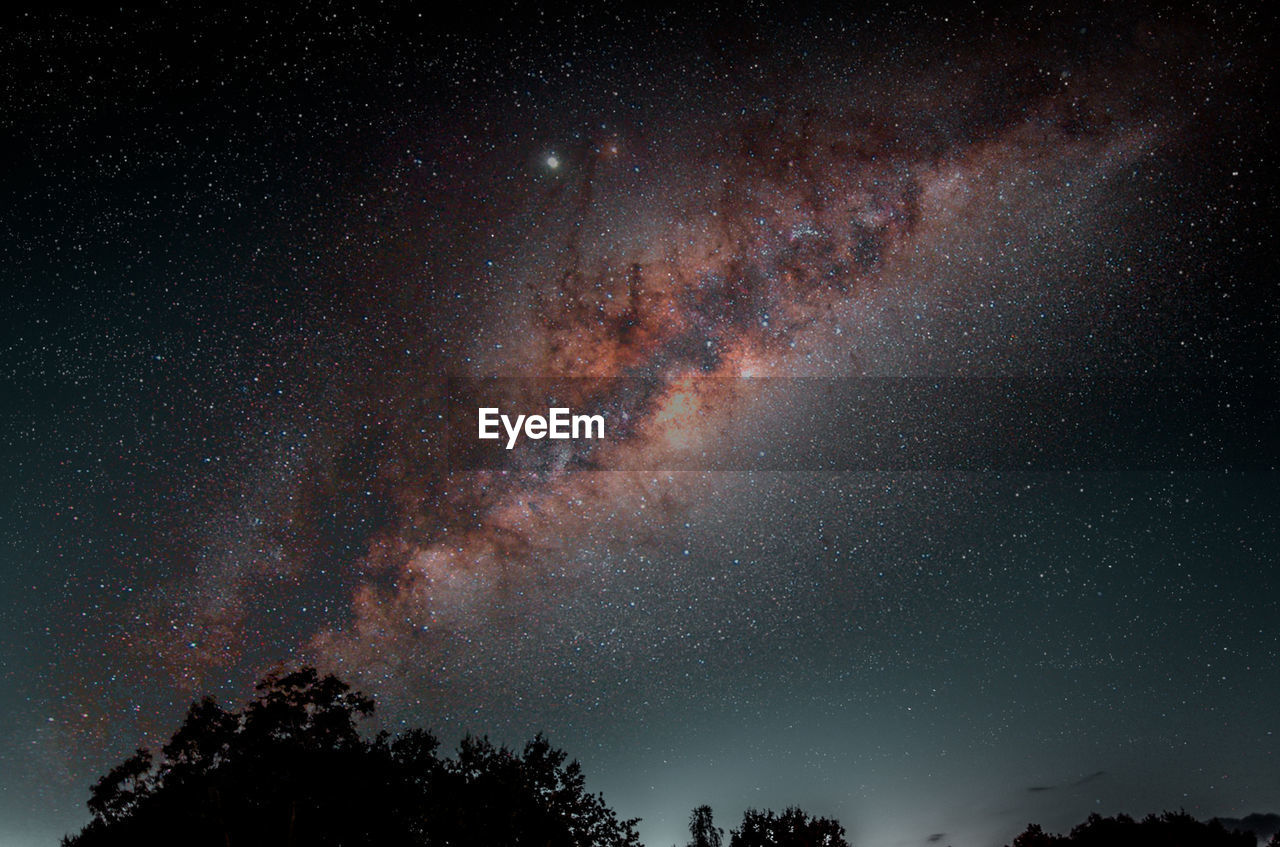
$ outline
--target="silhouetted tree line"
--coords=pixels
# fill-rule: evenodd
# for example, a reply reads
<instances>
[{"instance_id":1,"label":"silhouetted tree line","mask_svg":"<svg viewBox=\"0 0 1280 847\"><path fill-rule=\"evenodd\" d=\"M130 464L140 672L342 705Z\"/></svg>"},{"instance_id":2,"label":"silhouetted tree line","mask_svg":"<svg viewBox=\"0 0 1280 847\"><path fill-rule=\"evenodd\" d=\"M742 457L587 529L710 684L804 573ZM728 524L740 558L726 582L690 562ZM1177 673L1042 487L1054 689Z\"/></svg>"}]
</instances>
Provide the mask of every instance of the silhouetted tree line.
<instances>
[{"instance_id":1,"label":"silhouetted tree line","mask_svg":"<svg viewBox=\"0 0 1280 847\"><path fill-rule=\"evenodd\" d=\"M384 732L369 740L359 735L357 721L373 712L374 702L334 677L307 668L258 683L258 696L241 711L225 711L210 697L194 704L158 759L141 749L93 784L88 805L93 819L79 834L62 839L65 847L176 845L239 847L245 845L440 846L632 847L639 844L634 820L620 820L599 795L587 793L581 767L539 735L518 752L491 744L486 738L465 737L454 757L441 758L436 737L416 728L393 738Z\"/></svg>"},{"instance_id":2,"label":"silhouetted tree line","mask_svg":"<svg viewBox=\"0 0 1280 847\"><path fill-rule=\"evenodd\" d=\"M1256 847L1257 839L1252 832L1228 829L1218 820L1203 822L1184 812L1165 812L1158 816L1151 814L1139 821L1123 814L1110 818L1094 813L1065 836L1045 833L1039 825L1032 824L1013 841L1012 847L1228 847ZM1280 835L1272 837L1267 847L1280 847Z\"/></svg>"},{"instance_id":3,"label":"silhouetted tree line","mask_svg":"<svg viewBox=\"0 0 1280 847\"><path fill-rule=\"evenodd\" d=\"M461 741L454 757L440 757L437 737L417 728L393 737L384 732L366 740L358 730L358 721L374 712L374 701L332 676L307 668L258 682L256 698L240 711L225 711L210 697L195 703L157 758L140 749L93 784L88 804L92 819L79 834L63 838L63 847L144 847L179 844L194 847L241 847L263 845L365 847L638 847L637 819L620 820L599 795L587 793L581 767L538 735L518 752L469 735ZM1176 812L1135 820L1124 815L1109 818L1093 815L1066 835L1050 835L1033 823L1010 847L1256 847L1254 835ZM728 847L849 847L841 823L791 807L780 813L747 809L739 826L730 832ZM710 806L695 807L689 819L690 847L723 847L723 830L715 826ZM1267 846L1280 847L1280 833Z\"/></svg>"},{"instance_id":4,"label":"silhouetted tree line","mask_svg":"<svg viewBox=\"0 0 1280 847\"><path fill-rule=\"evenodd\" d=\"M768 810L747 809L741 825L730 833L729 847L849 847L844 829L836 820L812 816L797 807L789 807L780 815ZM691 837L689 847L722 847L723 830L714 826L711 807L703 805L692 810L689 825Z\"/></svg>"}]
</instances>

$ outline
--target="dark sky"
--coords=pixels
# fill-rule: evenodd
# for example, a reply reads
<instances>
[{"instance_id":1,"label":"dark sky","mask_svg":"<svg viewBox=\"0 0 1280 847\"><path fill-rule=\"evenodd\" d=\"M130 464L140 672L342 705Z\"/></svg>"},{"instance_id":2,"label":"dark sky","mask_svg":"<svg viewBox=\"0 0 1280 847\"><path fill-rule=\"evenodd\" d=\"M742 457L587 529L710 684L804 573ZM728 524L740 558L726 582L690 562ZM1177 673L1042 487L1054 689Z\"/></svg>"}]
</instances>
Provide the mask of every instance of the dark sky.
<instances>
[{"instance_id":1,"label":"dark sky","mask_svg":"<svg viewBox=\"0 0 1280 847\"><path fill-rule=\"evenodd\" d=\"M191 700L208 692L237 705L269 669L314 662L377 697L379 726L429 725L450 739L470 730L516 744L540 730L583 762L589 783L654 846L682 841L689 808L709 802L727 830L747 807L799 806L842 820L858 847L1004 844L1032 820L1061 831L1089 814L1184 809L1202 817L1276 811L1280 620L1274 129L1267 102L1275 23L1264 7L898 8L844 5L581 11L477 5L455 10L309 4L297 11L178 3L155 11L6 12L0 23L0 322L0 479L0 842L42 845L83 824L88 783L137 746L163 742ZM559 378L626 425L595 452L537 454L499 470L461 468L450 451L450 377Z\"/></svg>"}]
</instances>

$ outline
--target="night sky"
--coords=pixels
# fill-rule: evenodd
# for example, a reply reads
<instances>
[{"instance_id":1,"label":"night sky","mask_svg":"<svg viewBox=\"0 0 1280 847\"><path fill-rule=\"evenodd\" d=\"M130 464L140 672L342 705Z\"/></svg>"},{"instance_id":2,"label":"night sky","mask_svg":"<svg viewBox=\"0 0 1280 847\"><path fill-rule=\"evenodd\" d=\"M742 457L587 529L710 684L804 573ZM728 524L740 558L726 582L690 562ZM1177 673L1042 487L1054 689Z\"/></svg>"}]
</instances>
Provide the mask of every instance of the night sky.
<instances>
[{"instance_id":1,"label":"night sky","mask_svg":"<svg viewBox=\"0 0 1280 847\"><path fill-rule=\"evenodd\" d=\"M376 728L431 727L449 741L470 730L516 744L544 730L651 847L684 842L689 809L707 802L727 831L750 805L839 817L857 847L1003 845L1032 820L1060 832L1088 815L1184 808L1199 817L1280 811L1280 516L1275 215L1274 12L1264 5L1142 6L781 6L567 10L475 5L452 10L313 4L292 12L202 4L92 14L6 12L0 22L0 323L0 715L0 844L48 844L84 823L88 784L138 746L161 744L199 695L240 705L264 672L311 662L377 697ZM559 377L624 424L599 447L476 468L458 461L450 378ZM771 450L728 451L735 432ZM804 441L834 411L840 426Z\"/></svg>"}]
</instances>

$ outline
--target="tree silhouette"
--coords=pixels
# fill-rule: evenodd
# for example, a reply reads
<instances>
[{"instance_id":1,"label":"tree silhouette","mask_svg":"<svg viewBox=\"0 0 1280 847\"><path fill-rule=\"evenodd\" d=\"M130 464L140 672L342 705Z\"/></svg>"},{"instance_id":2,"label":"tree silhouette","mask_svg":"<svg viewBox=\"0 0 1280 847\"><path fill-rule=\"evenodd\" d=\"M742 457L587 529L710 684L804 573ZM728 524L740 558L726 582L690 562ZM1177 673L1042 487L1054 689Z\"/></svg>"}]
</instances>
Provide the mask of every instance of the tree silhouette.
<instances>
[{"instance_id":1,"label":"tree silhouette","mask_svg":"<svg viewBox=\"0 0 1280 847\"><path fill-rule=\"evenodd\" d=\"M519 755L505 747L496 747L486 738L464 737L456 758L448 760L424 799L434 824L435 844L534 845L541 847L573 847L583 845L639 845L633 820L620 821L599 795L587 794L582 770L576 761L565 764L566 754L552 747L542 736L536 736Z\"/></svg>"},{"instance_id":2,"label":"tree silhouette","mask_svg":"<svg viewBox=\"0 0 1280 847\"><path fill-rule=\"evenodd\" d=\"M465 738L455 758L440 759L438 739L425 730L413 729L393 738L384 733L367 740L359 732L359 721L374 712L374 702L333 676L321 676L311 667L260 681L256 698L240 711L226 711L209 697L193 704L157 760L141 749L93 784L88 805L93 819L79 834L62 839L65 847L178 844L217 847L270 844L412 847L512 845L519 847L630 847L638 844L634 820L620 820L599 795L587 793L581 767L539 735L518 754L480 738Z\"/></svg>"},{"instance_id":3,"label":"tree silhouette","mask_svg":"<svg viewBox=\"0 0 1280 847\"><path fill-rule=\"evenodd\" d=\"M748 809L744 814L742 825L731 832L730 847L849 847L843 827L834 819L811 817L798 807L789 807L780 816L769 810L763 811Z\"/></svg>"},{"instance_id":4,"label":"tree silhouette","mask_svg":"<svg viewBox=\"0 0 1280 847\"><path fill-rule=\"evenodd\" d=\"M1166 812L1158 816L1150 814L1140 822L1124 814L1113 817L1104 817L1096 813L1089 816L1084 823L1076 825L1067 836L1045 833L1039 825L1031 824L1012 843L1012 847L1122 847L1164 847L1171 844L1180 847L1256 847L1257 841L1252 833L1226 829L1219 821L1201 822L1184 812Z\"/></svg>"},{"instance_id":5,"label":"tree silhouette","mask_svg":"<svg viewBox=\"0 0 1280 847\"><path fill-rule=\"evenodd\" d=\"M144 749L139 749L126 760L112 769L92 786L90 797L87 804L90 811L95 817L108 822L124 821L134 812L140 801L150 792L151 755Z\"/></svg>"},{"instance_id":6,"label":"tree silhouette","mask_svg":"<svg viewBox=\"0 0 1280 847\"><path fill-rule=\"evenodd\" d=\"M1011 847L1053 847L1060 837L1045 833L1039 824L1029 824L1026 830L1017 836L1013 842Z\"/></svg>"},{"instance_id":7,"label":"tree silhouette","mask_svg":"<svg viewBox=\"0 0 1280 847\"><path fill-rule=\"evenodd\" d=\"M714 826L712 808L707 805L701 805L692 810L689 822L689 828L691 836L690 847L721 847L722 843L723 830Z\"/></svg>"}]
</instances>

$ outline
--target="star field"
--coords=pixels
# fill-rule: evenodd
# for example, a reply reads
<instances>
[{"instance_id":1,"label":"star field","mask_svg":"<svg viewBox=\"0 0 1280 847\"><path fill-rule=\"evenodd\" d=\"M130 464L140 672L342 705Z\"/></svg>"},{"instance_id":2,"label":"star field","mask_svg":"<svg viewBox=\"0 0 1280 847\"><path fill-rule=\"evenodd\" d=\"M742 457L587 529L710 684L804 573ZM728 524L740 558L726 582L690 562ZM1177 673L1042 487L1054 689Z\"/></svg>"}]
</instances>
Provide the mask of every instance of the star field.
<instances>
[{"instance_id":1,"label":"star field","mask_svg":"<svg viewBox=\"0 0 1280 847\"><path fill-rule=\"evenodd\" d=\"M798 805L841 819L858 845L1006 843L1032 819L1061 830L1089 814L1184 808L1202 818L1274 810L1277 519L1272 129L1262 95L1275 48L1261 8L804 8L759 3L735 11L486 9L453 18L406 6L353 11L316 3L288 13L253 9L7 13L1 29L5 295L0 704L11 720L0 754L0 841L43 844L82 823L85 785L125 753L165 738L189 701L206 693L240 703L263 671L309 661L377 697L381 726L484 732L513 743L544 730L652 845L682 841L689 808L707 802L726 823L747 807ZM449 380L556 378L572 398L624 423L610 442L475 471L449 454ZM790 434L815 426L827 404L847 411L851 444L873 432L902 439L858 465L847 443L798 448ZM940 455L903 452L908 439L955 431L970 413L987 424ZM1096 428L1144 399L1151 419L1127 442ZM1045 432L1072 435L1044 467L1019 458ZM983 390L995 379L1031 380L1037 391L1004 400ZM906 409L854 405L869 385ZM755 439L747 461L729 449L734 428ZM924 406L913 398L935 381L948 389Z\"/></svg>"}]
</instances>

